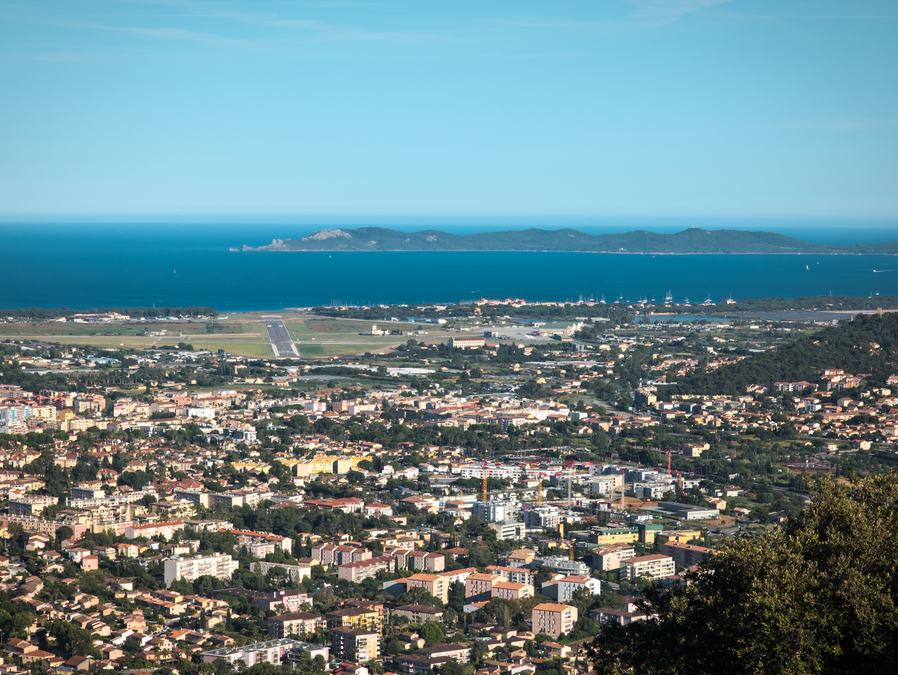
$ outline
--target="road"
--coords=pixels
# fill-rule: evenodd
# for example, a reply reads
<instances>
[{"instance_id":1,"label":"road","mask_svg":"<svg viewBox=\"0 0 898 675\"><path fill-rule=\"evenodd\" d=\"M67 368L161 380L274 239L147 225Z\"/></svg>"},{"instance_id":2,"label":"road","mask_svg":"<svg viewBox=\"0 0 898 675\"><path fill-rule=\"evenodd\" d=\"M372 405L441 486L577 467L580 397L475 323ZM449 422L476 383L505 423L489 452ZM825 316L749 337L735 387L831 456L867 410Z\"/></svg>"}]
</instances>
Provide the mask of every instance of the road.
<instances>
[{"instance_id":1,"label":"road","mask_svg":"<svg viewBox=\"0 0 898 675\"><path fill-rule=\"evenodd\" d=\"M275 357L280 358L300 357L298 351L281 317L277 316L263 316L262 319L266 329Z\"/></svg>"}]
</instances>

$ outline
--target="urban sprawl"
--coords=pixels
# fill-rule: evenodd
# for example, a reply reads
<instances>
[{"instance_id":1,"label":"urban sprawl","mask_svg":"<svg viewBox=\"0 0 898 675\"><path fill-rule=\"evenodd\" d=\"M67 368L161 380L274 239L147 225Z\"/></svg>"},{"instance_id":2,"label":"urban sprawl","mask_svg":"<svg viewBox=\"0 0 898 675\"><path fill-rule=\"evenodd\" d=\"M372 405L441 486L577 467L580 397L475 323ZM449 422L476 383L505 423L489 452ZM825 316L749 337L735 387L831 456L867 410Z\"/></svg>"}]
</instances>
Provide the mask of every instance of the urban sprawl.
<instances>
[{"instance_id":1,"label":"urban sprawl","mask_svg":"<svg viewBox=\"0 0 898 675\"><path fill-rule=\"evenodd\" d=\"M898 438L898 371L861 372L845 362L792 364L800 378L748 366L822 330L839 331L809 314L788 318L708 314L699 321L629 303L482 301L463 306L330 308L329 320L353 320L363 335L397 336L390 348L360 354L307 357L280 319L266 319L273 346L270 356L241 356L186 344L139 348L0 335L0 672L269 672L517 675L590 672L590 645L609 626L625 626L654 617L646 591L681 584L732 539L772 528L803 509L818 476L856 477L891 467ZM59 323L97 324L97 331L139 323L124 311L54 317ZM875 360L882 345L867 339L848 347ZM38 320L11 316L1 326ZM891 320L873 312L867 322Z\"/></svg>"}]
</instances>

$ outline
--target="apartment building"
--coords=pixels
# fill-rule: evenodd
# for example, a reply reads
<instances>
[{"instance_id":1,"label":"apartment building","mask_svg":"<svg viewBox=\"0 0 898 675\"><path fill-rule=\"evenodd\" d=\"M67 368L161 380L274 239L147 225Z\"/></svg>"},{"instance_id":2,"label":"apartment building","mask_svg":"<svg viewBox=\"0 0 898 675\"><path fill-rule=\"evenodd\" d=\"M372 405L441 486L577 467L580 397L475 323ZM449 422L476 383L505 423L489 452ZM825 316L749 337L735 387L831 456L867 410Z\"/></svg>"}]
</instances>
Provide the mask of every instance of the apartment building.
<instances>
[{"instance_id":1,"label":"apartment building","mask_svg":"<svg viewBox=\"0 0 898 675\"><path fill-rule=\"evenodd\" d=\"M445 556L441 553L416 550L410 550L405 557L406 561L406 569L412 569L418 571L433 573L442 572L445 568Z\"/></svg>"},{"instance_id":2,"label":"apartment building","mask_svg":"<svg viewBox=\"0 0 898 675\"><path fill-rule=\"evenodd\" d=\"M440 600L444 603L448 603L448 590L450 583L445 576L434 574L418 573L404 579L407 591L413 588L422 588L430 594Z\"/></svg>"},{"instance_id":3,"label":"apartment building","mask_svg":"<svg viewBox=\"0 0 898 675\"><path fill-rule=\"evenodd\" d=\"M311 553L312 559L325 566L334 565L342 565L347 563L370 559L372 555L371 551L364 547L352 545L342 545L331 543L323 543L312 546Z\"/></svg>"},{"instance_id":4,"label":"apartment building","mask_svg":"<svg viewBox=\"0 0 898 675\"><path fill-rule=\"evenodd\" d=\"M663 531L663 525L657 523L647 522L638 524L639 538L639 542L648 547L654 546L655 541L657 534Z\"/></svg>"},{"instance_id":5,"label":"apartment building","mask_svg":"<svg viewBox=\"0 0 898 675\"><path fill-rule=\"evenodd\" d=\"M176 580L183 579L191 582L202 576L211 576L221 579L229 579L239 567L239 563L227 554L214 554L205 556L168 558L164 562L164 582L167 588Z\"/></svg>"},{"instance_id":6,"label":"apartment building","mask_svg":"<svg viewBox=\"0 0 898 675\"><path fill-rule=\"evenodd\" d=\"M471 599L491 597L492 589L493 585L498 582L501 578L489 573L475 573L468 576L465 582L465 599Z\"/></svg>"},{"instance_id":7,"label":"apartment building","mask_svg":"<svg viewBox=\"0 0 898 675\"><path fill-rule=\"evenodd\" d=\"M381 557L359 560L342 564L338 568L338 579L357 583L366 579L375 577L381 572L389 572L395 569L394 565L395 563L394 558L387 556L379 556Z\"/></svg>"},{"instance_id":8,"label":"apartment building","mask_svg":"<svg viewBox=\"0 0 898 675\"><path fill-rule=\"evenodd\" d=\"M516 582L498 581L492 585L491 594L491 599L516 600L520 600L533 597L534 593L533 586Z\"/></svg>"},{"instance_id":9,"label":"apartment building","mask_svg":"<svg viewBox=\"0 0 898 675\"><path fill-rule=\"evenodd\" d=\"M675 572L675 564L673 558L667 555L659 554L649 554L651 555L637 556L625 561L620 568L620 579L633 582L641 578L647 578L655 580L673 576Z\"/></svg>"},{"instance_id":10,"label":"apartment building","mask_svg":"<svg viewBox=\"0 0 898 675\"><path fill-rule=\"evenodd\" d=\"M488 527L496 533L496 538L501 541L511 540L515 541L523 539L526 534L526 527L524 523L520 521L508 520L507 521L493 522L489 523Z\"/></svg>"},{"instance_id":11,"label":"apartment building","mask_svg":"<svg viewBox=\"0 0 898 675\"><path fill-rule=\"evenodd\" d=\"M231 529L223 532L236 536L238 545L247 550L253 557L260 558L265 558L267 555L276 551L282 551L288 554L292 552L292 547L293 543L290 537L283 536L270 533L244 530Z\"/></svg>"},{"instance_id":12,"label":"apartment building","mask_svg":"<svg viewBox=\"0 0 898 675\"><path fill-rule=\"evenodd\" d=\"M334 657L347 660L354 663L364 663L378 658L380 654L380 637L378 632L362 628L334 628L331 632L331 652Z\"/></svg>"},{"instance_id":13,"label":"apartment building","mask_svg":"<svg viewBox=\"0 0 898 675\"><path fill-rule=\"evenodd\" d=\"M571 602L576 592L585 591L592 595L598 595L601 591L601 582L597 579L588 576L578 575L570 575L550 580L543 584L540 591L545 595L561 603Z\"/></svg>"},{"instance_id":14,"label":"apartment building","mask_svg":"<svg viewBox=\"0 0 898 675\"><path fill-rule=\"evenodd\" d=\"M429 621L438 622L442 622L444 615L443 609L430 606L409 604L400 606L391 610L390 615L394 618L406 618L413 625L419 625Z\"/></svg>"},{"instance_id":15,"label":"apartment building","mask_svg":"<svg viewBox=\"0 0 898 675\"><path fill-rule=\"evenodd\" d=\"M435 644L413 653L400 656L398 660L401 672L407 675L429 675L435 671L439 671L450 662L465 664L469 662L471 649L468 644Z\"/></svg>"},{"instance_id":16,"label":"apartment building","mask_svg":"<svg viewBox=\"0 0 898 675\"><path fill-rule=\"evenodd\" d=\"M374 607L347 607L334 610L330 612L326 615L327 626L331 628L361 628L374 631L381 633L383 626L383 620L382 605L378 608Z\"/></svg>"},{"instance_id":17,"label":"apartment building","mask_svg":"<svg viewBox=\"0 0 898 675\"><path fill-rule=\"evenodd\" d=\"M630 545L623 544L599 548L592 551L592 563L594 568L603 571L612 571L619 570L623 562L631 558L635 557L635 549Z\"/></svg>"},{"instance_id":18,"label":"apartment building","mask_svg":"<svg viewBox=\"0 0 898 675\"><path fill-rule=\"evenodd\" d=\"M541 633L556 638L571 631L579 618L577 608L569 605L557 603L540 603L533 607L531 616L533 633L537 634Z\"/></svg>"},{"instance_id":19,"label":"apartment building","mask_svg":"<svg viewBox=\"0 0 898 675\"><path fill-rule=\"evenodd\" d=\"M288 612L296 612L313 605L313 599L310 594L299 590L281 589L270 592L253 591L252 599L258 607L267 611L272 611L281 613Z\"/></svg>"},{"instance_id":20,"label":"apartment building","mask_svg":"<svg viewBox=\"0 0 898 675\"><path fill-rule=\"evenodd\" d=\"M695 530L690 529L686 530L666 530L658 533L655 538L656 544L675 543L686 544L693 540L700 539L702 535L700 530Z\"/></svg>"},{"instance_id":21,"label":"apartment building","mask_svg":"<svg viewBox=\"0 0 898 675\"><path fill-rule=\"evenodd\" d=\"M528 568L520 567L503 566L491 565L486 568L487 572L499 578L500 580L520 583L534 586L534 574L532 570Z\"/></svg>"},{"instance_id":22,"label":"apartment building","mask_svg":"<svg viewBox=\"0 0 898 675\"><path fill-rule=\"evenodd\" d=\"M714 552L713 549L701 546L683 543L668 542L663 544L659 547L660 552L673 558L675 565L679 568L687 568L709 559Z\"/></svg>"},{"instance_id":23,"label":"apartment building","mask_svg":"<svg viewBox=\"0 0 898 675\"><path fill-rule=\"evenodd\" d=\"M181 520L175 520L171 521L163 521L141 524L132 524L125 527L124 534L125 538L130 539L144 538L148 539L159 537L167 541L173 537L175 533L182 531L185 527L185 522Z\"/></svg>"},{"instance_id":24,"label":"apartment building","mask_svg":"<svg viewBox=\"0 0 898 675\"><path fill-rule=\"evenodd\" d=\"M309 612L297 611L277 615L268 619L267 626L269 636L276 638L311 635L326 627L326 622L323 616Z\"/></svg>"},{"instance_id":25,"label":"apartment building","mask_svg":"<svg viewBox=\"0 0 898 675\"><path fill-rule=\"evenodd\" d=\"M596 538L595 543L601 546L605 546L619 544L631 544L637 542L639 537L638 529L634 528L616 528L606 527L596 529Z\"/></svg>"},{"instance_id":26,"label":"apartment building","mask_svg":"<svg viewBox=\"0 0 898 675\"><path fill-rule=\"evenodd\" d=\"M39 516L47 507L58 505L58 498L45 495L23 495L16 497L10 497L8 504L8 510L10 515L21 516Z\"/></svg>"},{"instance_id":27,"label":"apartment building","mask_svg":"<svg viewBox=\"0 0 898 675\"><path fill-rule=\"evenodd\" d=\"M302 581L303 579L311 577L311 565L307 563L294 564L274 563L261 561L252 563L250 569L265 576L270 570L275 569L288 575L292 581L297 582Z\"/></svg>"},{"instance_id":28,"label":"apartment building","mask_svg":"<svg viewBox=\"0 0 898 675\"><path fill-rule=\"evenodd\" d=\"M212 663L221 659L234 666L240 662L247 668L260 664L282 665L292 652L307 651L312 658L320 654L326 660L329 656L327 647L323 647L285 638L281 638L234 647L229 647L201 652L201 657L204 663Z\"/></svg>"}]
</instances>

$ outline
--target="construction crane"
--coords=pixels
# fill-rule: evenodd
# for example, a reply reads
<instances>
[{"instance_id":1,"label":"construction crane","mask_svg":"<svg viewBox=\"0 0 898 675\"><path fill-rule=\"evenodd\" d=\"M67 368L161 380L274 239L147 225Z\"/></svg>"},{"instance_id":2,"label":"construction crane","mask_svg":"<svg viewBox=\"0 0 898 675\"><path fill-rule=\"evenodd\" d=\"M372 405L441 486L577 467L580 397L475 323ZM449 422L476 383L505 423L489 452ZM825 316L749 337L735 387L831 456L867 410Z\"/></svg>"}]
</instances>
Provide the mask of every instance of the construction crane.
<instances>
[{"instance_id":1,"label":"construction crane","mask_svg":"<svg viewBox=\"0 0 898 675\"><path fill-rule=\"evenodd\" d=\"M559 548L563 549L566 546L568 550L568 554L569 560L574 560L574 541L572 535L568 541L565 540L565 531L564 522L559 522L558 528L559 536Z\"/></svg>"},{"instance_id":2,"label":"construction crane","mask_svg":"<svg viewBox=\"0 0 898 675\"><path fill-rule=\"evenodd\" d=\"M537 484L537 506L543 506L543 499L542 480L540 479Z\"/></svg>"},{"instance_id":3,"label":"construction crane","mask_svg":"<svg viewBox=\"0 0 898 675\"><path fill-rule=\"evenodd\" d=\"M485 505L488 500L488 473L487 464L484 460L482 467L482 479L481 500Z\"/></svg>"}]
</instances>

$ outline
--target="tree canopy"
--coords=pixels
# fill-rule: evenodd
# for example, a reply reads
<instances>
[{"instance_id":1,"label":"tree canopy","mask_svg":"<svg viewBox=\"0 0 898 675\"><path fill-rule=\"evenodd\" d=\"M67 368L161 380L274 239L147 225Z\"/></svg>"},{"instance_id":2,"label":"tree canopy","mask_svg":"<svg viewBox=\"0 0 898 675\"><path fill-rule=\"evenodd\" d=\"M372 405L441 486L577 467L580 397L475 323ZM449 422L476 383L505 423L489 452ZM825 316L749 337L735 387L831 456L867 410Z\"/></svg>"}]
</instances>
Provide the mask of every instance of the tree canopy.
<instances>
[{"instance_id":1,"label":"tree canopy","mask_svg":"<svg viewBox=\"0 0 898 675\"><path fill-rule=\"evenodd\" d=\"M684 379L678 390L685 392L742 394L749 384L769 385L777 381L817 381L823 369L839 368L855 374L867 374L874 383L881 383L898 368L898 314L886 313L881 316L861 315L830 328L804 336L768 352L753 355L735 364L712 370L700 369Z\"/></svg>"},{"instance_id":2,"label":"tree canopy","mask_svg":"<svg viewBox=\"0 0 898 675\"><path fill-rule=\"evenodd\" d=\"M847 673L890 672L898 660L898 472L870 477L852 484L823 480L806 510L786 523L757 536L741 537L723 546L720 552L687 577L688 583L668 591L657 586L649 591L649 601L656 618L623 626L606 626L592 645L591 653L599 673Z\"/></svg>"}]
</instances>

